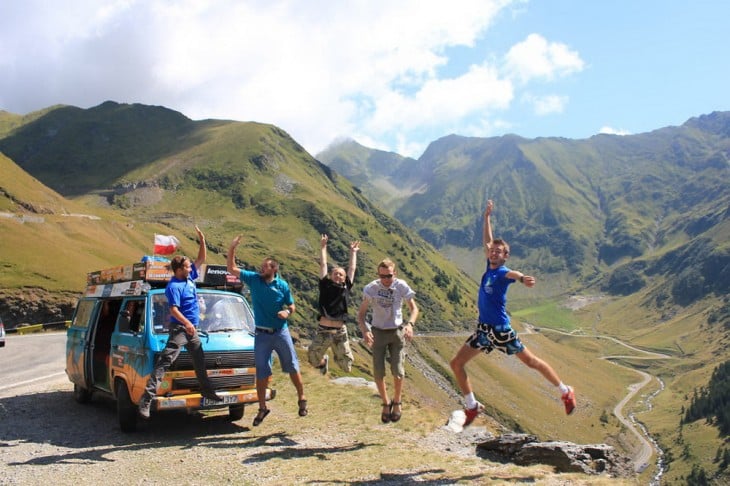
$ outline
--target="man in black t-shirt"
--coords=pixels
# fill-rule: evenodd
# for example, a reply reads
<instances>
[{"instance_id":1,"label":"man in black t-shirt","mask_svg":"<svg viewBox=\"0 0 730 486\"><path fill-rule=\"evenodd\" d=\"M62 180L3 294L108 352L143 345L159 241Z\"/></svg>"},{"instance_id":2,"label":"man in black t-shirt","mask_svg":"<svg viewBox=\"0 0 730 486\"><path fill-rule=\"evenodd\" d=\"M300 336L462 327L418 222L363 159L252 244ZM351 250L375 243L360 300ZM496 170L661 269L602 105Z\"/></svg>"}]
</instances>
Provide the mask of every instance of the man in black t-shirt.
<instances>
[{"instance_id":1,"label":"man in black t-shirt","mask_svg":"<svg viewBox=\"0 0 730 486\"><path fill-rule=\"evenodd\" d=\"M343 370L350 373L354 357L350 348L346 324L348 313L348 303L356 269L357 254L360 242L354 241L350 243L349 265L346 273L343 267L334 267L328 275L327 268L327 250L328 236L324 233L321 237L320 271L318 315L319 325L308 351L309 363L320 369L323 375L327 373L329 364L329 356L325 354L331 346L335 360Z\"/></svg>"}]
</instances>

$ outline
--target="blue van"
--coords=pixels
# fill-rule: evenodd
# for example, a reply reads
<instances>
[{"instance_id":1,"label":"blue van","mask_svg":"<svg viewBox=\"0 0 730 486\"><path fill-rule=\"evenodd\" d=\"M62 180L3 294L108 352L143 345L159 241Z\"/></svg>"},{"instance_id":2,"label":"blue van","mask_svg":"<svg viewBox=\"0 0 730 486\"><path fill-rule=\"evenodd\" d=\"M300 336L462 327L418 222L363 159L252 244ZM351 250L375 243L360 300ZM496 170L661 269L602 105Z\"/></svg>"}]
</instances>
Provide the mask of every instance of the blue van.
<instances>
[{"instance_id":1,"label":"blue van","mask_svg":"<svg viewBox=\"0 0 730 486\"><path fill-rule=\"evenodd\" d=\"M155 357L166 346L169 323L169 311L164 288L171 274L165 262L149 261L89 274L86 291L79 301L67 333L66 372L74 387L74 397L80 403L88 403L94 393L108 394L115 399L119 424L122 431L131 432L136 429L138 404L155 363ZM245 404L258 402L255 380L254 349L254 319L249 305L240 292L240 281L225 273L225 266L207 264L200 272L200 281L196 282L201 313L198 331L203 345L207 371L214 388L223 401L212 401L199 395L200 389L189 354L184 349L163 378L151 407L152 413L183 409L189 412L226 408L231 421L243 418ZM275 391L267 388L266 400L274 399Z\"/></svg>"}]
</instances>

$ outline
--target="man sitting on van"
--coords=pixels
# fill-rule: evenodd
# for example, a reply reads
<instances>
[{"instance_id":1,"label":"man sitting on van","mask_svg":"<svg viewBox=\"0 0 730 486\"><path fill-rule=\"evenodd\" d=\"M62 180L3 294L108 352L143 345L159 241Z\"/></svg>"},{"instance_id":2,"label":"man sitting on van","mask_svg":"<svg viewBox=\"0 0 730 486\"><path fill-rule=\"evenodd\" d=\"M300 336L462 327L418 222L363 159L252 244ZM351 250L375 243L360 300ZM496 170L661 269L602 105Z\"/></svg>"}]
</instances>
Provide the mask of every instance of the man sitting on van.
<instances>
[{"instance_id":1,"label":"man sitting on van","mask_svg":"<svg viewBox=\"0 0 730 486\"><path fill-rule=\"evenodd\" d=\"M201 395L206 398L218 401L222 400L215 392L207 375L203 349L197 330L199 323L200 312L196 289L195 280L198 276L197 269L205 262L207 254L204 236L200 229L196 225L195 229L199 240L199 252L195 263L191 262L189 258L179 255L174 257L171 261L171 269L174 275L168 283L165 292L170 308L170 326L167 344L163 351L159 354L139 404L139 415L143 418L148 419L150 415L150 409L152 401L156 395L157 388L164 375L181 351L181 347L185 346L191 356L196 375L201 386Z\"/></svg>"}]
</instances>

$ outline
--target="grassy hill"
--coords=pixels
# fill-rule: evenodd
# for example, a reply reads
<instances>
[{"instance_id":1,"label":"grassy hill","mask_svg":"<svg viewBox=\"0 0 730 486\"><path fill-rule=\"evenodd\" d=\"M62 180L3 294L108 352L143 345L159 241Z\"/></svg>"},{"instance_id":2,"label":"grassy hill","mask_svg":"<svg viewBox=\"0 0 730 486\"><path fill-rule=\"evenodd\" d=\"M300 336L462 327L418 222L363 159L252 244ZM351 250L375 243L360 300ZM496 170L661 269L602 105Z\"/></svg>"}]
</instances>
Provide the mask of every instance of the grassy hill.
<instances>
[{"instance_id":1,"label":"grassy hill","mask_svg":"<svg viewBox=\"0 0 730 486\"><path fill-rule=\"evenodd\" d=\"M586 351L590 357L566 369L566 381L575 382L577 389L590 389L591 398L601 388L620 390L628 384L617 375L581 376L584 369L593 370L597 357L619 355L611 361L658 376L652 408L647 411L648 391L635 403L636 413L665 450L670 469L665 478L676 481L690 476L694 466L712 474L719 469L714 458L728 447L712 423L681 425L682 412L697 389L706 385L714 368L729 358L727 352L730 335L730 210L730 166L727 155L730 144L730 113L717 112L688 120L684 125L626 137L601 135L585 140L542 138L531 140L512 135L488 139L448 136L434 142L417 161L405 161L391 172L408 167L421 176L395 198L399 205L388 207L399 220L425 238L476 279L482 271L481 237L482 213L486 198L495 199L495 236L507 238L513 248L509 266L538 275L538 286L531 290L513 288L510 299L513 317L539 327L570 332L574 338L545 331L545 336L576 352ZM649 359L639 353L606 348L603 336L610 336L631 344L642 350L666 354L669 358ZM573 295L594 303L573 312L562 305ZM336 145L317 157L329 164L339 154ZM546 352L551 363L565 358L563 348ZM376 151L370 151L368 162L377 174ZM615 396L601 405L607 414ZM343 152L352 153L350 144L343 144Z\"/></svg>"},{"instance_id":2,"label":"grassy hill","mask_svg":"<svg viewBox=\"0 0 730 486\"><path fill-rule=\"evenodd\" d=\"M715 472L714 452L723 446L711 424L680 425L681 411L688 404L694 388L705 385L715 365L728 354L728 249L727 136L723 114L700 117L682 126L628 138L600 136L588 141L503 137L485 140L451 136L435 142L418 162L384 153L374 155L362 169L363 177L383 176L373 188L400 188L403 192L373 204L367 183L358 188L340 174L315 160L281 129L265 124L215 120L193 121L166 108L108 102L88 110L59 106L24 116L0 113L0 232L0 310L6 325L68 318L88 271L134 261L151 251L153 233L176 234L185 253L195 253L194 224L206 233L210 262L223 264L230 239L239 233L245 236L238 253L241 265L256 266L264 256L275 255L282 263L282 274L292 284L299 310L292 327L304 337L314 323L318 243L321 232L331 235L330 262L345 264L349 240L362 240L356 289L374 278L377 262L387 256L398 262L400 275L414 287L422 314L419 331L450 331L470 328L475 317L476 282L484 264L478 245L484 199L494 197L496 233L513 243L512 266L538 274L536 289L513 288L509 301L514 320L528 346L550 362L579 393L579 414L566 419L554 390L517 360L498 356L478 357L470 367L477 394L497 421L513 429L579 442L608 442L630 452L637 444L612 415L612 407L638 379L635 368L659 377L631 406L670 456L669 480L687 476L694 465ZM452 381L447 362L465 337L421 336L413 343L430 367ZM427 410L453 405L454 397L436 394L428 377L410 373L409 405ZM573 311L562 305L572 295L594 302ZM606 336L628 342L638 349L628 352ZM350 154L350 167L357 167L362 147ZM394 166L386 172L378 169L382 155ZM669 357L648 359L644 351L659 352Z\"/></svg>"},{"instance_id":3,"label":"grassy hill","mask_svg":"<svg viewBox=\"0 0 730 486\"><path fill-rule=\"evenodd\" d=\"M332 168L362 190L369 200L376 201L379 206L391 212L395 211L402 203L403 199L412 193L418 191L417 182L414 187L413 180L418 181L418 174L414 174L411 170L416 164L416 160L393 153L364 147L353 140L342 140L332 145L331 149L326 149L316 156L326 161L328 167Z\"/></svg>"},{"instance_id":4,"label":"grassy hill","mask_svg":"<svg viewBox=\"0 0 730 486\"><path fill-rule=\"evenodd\" d=\"M0 242L0 260L5 269L0 286L8 296L0 306L4 319L10 326L38 315L37 307L23 308L22 288L32 286L41 295L45 291L64 291L63 309L67 319L72 300L66 296L81 291L88 271L133 261L150 252L154 233L175 234L183 241L182 252L195 253L194 227L197 223L206 235L210 263L223 263L230 240L239 233L245 236L237 255L242 265L257 266L265 256L274 255L282 262L282 275L291 283L301 311L294 319L294 325L305 328L314 326L320 234L330 234L330 263L346 264L349 241L361 240L356 286L360 288L375 278L377 262L388 256L397 262L399 274L416 289L424 328L449 329L465 327L476 313L471 296L474 283L426 242L369 202L352 184L312 158L282 130L270 125L212 120L194 122L166 108L106 103L88 110L62 106L39 116L31 116L0 140L0 151L5 154L4 165L13 166L13 162L33 175L38 192L43 193L41 183L56 190L54 203L45 205L46 216L21 222L22 217L38 215L33 194L22 185L23 177L3 179L4 196L2 206L12 217L2 218L0 230L15 235ZM72 212L92 217L69 217L62 214Z\"/></svg>"}]
</instances>

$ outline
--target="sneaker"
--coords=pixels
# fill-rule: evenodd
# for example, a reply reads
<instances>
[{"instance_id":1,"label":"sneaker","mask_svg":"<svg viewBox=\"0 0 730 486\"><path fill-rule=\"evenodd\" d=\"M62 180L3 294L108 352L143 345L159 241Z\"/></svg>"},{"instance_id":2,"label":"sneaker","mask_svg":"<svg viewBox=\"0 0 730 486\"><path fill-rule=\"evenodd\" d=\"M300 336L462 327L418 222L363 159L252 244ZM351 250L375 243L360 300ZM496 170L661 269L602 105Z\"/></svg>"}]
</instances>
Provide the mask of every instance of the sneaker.
<instances>
[{"instance_id":1,"label":"sneaker","mask_svg":"<svg viewBox=\"0 0 730 486\"><path fill-rule=\"evenodd\" d=\"M138 409L138 415L142 418L146 420L150 418L150 404L148 403L140 402Z\"/></svg>"},{"instance_id":2,"label":"sneaker","mask_svg":"<svg viewBox=\"0 0 730 486\"><path fill-rule=\"evenodd\" d=\"M564 404L565 408L566 414L570 415L576 407L576 400L573 388L568 386L569 390L562 395L562 400Z\"/></svg>"},{"instance_id":3,"label":"sneaker","mask_svg":"<svg viewBox=\"0 0 730 486\"><path fill-rule=\"evenodd\" d=\"M478 402L474 408L470 409L465 408L464 413L466 417L463 426L467 426L471 424L476 418L484 409L484 405Z\"/></svg>"},{"instance_id":4,"label":"sneaker","mask_svg":"<svg viewBox=\"0 0 730 486\"><path fill-rule=\"evenodd\" d=\"M320 368L320 372L322 375L326 375L328 373L328 369L329 359L328 355L325 355L324 358L324 363L318 368Z\"/></svg>"}]
</instances>

